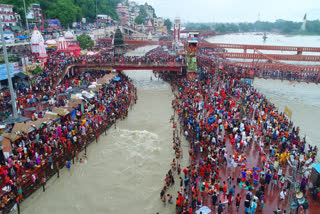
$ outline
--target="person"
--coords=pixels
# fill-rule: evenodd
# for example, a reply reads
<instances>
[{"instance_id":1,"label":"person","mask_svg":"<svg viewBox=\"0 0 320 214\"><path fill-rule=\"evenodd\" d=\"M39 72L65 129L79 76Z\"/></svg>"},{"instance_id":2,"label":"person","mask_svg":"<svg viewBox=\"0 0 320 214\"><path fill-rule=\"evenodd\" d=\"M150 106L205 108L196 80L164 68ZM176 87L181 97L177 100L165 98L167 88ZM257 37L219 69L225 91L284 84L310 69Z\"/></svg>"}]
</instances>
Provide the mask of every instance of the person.
<instances>
[{"instance_id":1,"label":"person","mask_svg":"<svg viewBox=\"0 0 320 214\"><path fill-rule=\"evenodd\" d=\"M224 210L223 205L221 202L222 201L219 201L218 210L218 214L221 214L223 211Z\"/></svg>"},{"instance_id":2,"label":"person","mask_svg":"<svg viewBox=\"0 0 320 214\"><path fill-rule=\"evenodd\" d=\"M241 199L241 197L239 193L238 192L236 199L236 206L238 212L239 210Z\"/></svg>"},{"instance_id":3,"label":"person","mask_svg":"<svg viewBox=\"0 0 320 214\"><path fill-rule=\"evenodd\" d=\"M46 179L44 175L42 178L43 193L44 191L45 193L45 189Z\"/></svg>"},{"instance_id":4,"label":"person","mask_svg":"<svg viewBox=\"0 0 320 214\"><path fill-rule=\"evenodd\" d=\"M70 172L71 165L71 161L69 160L67 161L66 162L66 166Z\"/></svg>"},{"instance_id":5,"label":"person","mask_svg":"<svg viewBox=\"0 0 320 214\"><path fill-rule=\"evenodd\" d=\"M212 197L212 201L214 209L215 209L218 196L217 195L215 191Z\"/></svg>"},{"instance_id":6,"label":"person","mask_svg":"<svg viewBox=\"0 0 320 214\"><path fill-rule=\"evenodd\" d=\"M168 194L166 195L170 198L168 198L168 202L169 204L173 204L173 199L172 194Z\"/></svg>"},{"instance_id":7,"label":"person","mask_svg":"<svg viewBox=\"0 0 320 214\"><path fill-rule=\"evenodd\" d=\"M285 190L281 190L280 195L280 199L281 203L284 203L285 198L286 194L286 191Z\"/></svg>"},{"instance_id":8,"label":"person","mask_svg":"<svg viewBox=\"0 0 320 214\"><path fill-rule=\"evenodd\" d=\"M244 202L245 210L246 214L249 214L250 210L250 201L248 197L246 197L246 200Z\"/></svg>"},{"instance_id":9,"label":"person","mask_svg":"<svg viewBox=\"0 0 320 214\"><path fill-rule=\"evenodd\" d=\"M255 198L251 203L250 208L250 213L253 214L255 213L255 210L257 206Z\"/></svg>"}]
</instances>

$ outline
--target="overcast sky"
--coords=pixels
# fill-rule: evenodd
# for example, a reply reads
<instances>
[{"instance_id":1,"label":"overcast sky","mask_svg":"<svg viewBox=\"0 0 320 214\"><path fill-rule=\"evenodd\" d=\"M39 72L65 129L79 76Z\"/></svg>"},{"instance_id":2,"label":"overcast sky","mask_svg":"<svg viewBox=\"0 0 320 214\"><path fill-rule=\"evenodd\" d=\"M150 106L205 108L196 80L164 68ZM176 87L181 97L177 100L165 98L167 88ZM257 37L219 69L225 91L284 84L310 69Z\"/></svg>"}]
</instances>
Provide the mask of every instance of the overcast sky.
<instances>
[{"instance_id":1,"label":"overcast sky","mask_svg":"<svg viewBox=\"0 0 320 214\"><path fill-rule=\"evenodd\" d=\"M304 14L307 13L307 19L311 20L320 19L320 0L133 0L139 3L144 3L146 2L154 7L158 16L173 19L177 16L180 16L182 22L253 22L257 20L266 21L274 21L278 19L282 19L296 21L302 21Z\"/></svg>"}]
</instances>

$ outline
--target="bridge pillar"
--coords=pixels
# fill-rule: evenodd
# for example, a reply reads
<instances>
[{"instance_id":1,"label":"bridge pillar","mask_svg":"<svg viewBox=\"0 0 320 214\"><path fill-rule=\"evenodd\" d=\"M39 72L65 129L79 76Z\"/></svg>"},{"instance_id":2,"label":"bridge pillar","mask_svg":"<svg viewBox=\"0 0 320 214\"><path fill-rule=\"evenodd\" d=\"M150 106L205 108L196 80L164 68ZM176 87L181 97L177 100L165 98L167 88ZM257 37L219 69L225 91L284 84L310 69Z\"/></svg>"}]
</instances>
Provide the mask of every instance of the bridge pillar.
<instances>
[{"instance_id":1,"label":"bridge pillar","mask_svg":"<svg viewBox=\"0 0 320 214\"><path fill-rule=\"evenodd\" d=\"M247 53L247 49L244 49L244 53Z\"/></svg>"}]
</instances>

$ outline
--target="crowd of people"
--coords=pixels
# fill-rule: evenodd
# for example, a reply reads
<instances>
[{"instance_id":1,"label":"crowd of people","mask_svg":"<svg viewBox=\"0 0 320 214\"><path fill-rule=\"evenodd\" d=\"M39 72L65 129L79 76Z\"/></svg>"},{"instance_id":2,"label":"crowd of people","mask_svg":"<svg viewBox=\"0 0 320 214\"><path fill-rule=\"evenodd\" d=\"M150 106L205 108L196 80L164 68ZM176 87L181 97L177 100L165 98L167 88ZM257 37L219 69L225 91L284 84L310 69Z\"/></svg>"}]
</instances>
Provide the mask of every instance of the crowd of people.
<instances>
[{"instance_id":1,"label":"crowd of people","mask_svg":"<svg viewBox=\"0 0 320 214\"><path fill-rule=\"evenodd\" d=\"M173 148L175 156L171 163L171 168L166 175L165 183L159 196L163 202L174 203L174 196L166 193L168 189L175 184L175 174L179 176L180 186L176 202L176 213L193 213L196 209L206 205L220 213L230 210L243 210L247 213L254 213L258 210L273 209L272 191L279 193L276 213L287 213L288 194L294 186L292 182L293 168L301 170L313 163L317 154L317 148L307 144L306 139L299 136L299 127L294 127L291 121L261 94L249 85L241 81L241 74L247 70L225 64L217 71L214 59L204 51L200 51L198 62L202 65L201 78L170 78L176 97L172 104L178 119L172 118L173 130ZM0 165L1 185L6 187L6 193L0 198L2 210L18 196L19 200L23 199L26 182L30 178L33 184L40 183L44 184L47 171L58 172L62 164L70 168L72 158L79 159L78 155L91 139L98 139L99 132L114 123L117 118L127 117L129 107L135 103L137 98L136 90L128 78L119 72L120 81L116 81L109 85L104 84L94 92L94 99L78 105L75 115L64 116L60 121L53 121L30 133L24 133L12 145L13 154ZM65 93L69 88L88 88L89 84L109 73L100 70L82 72L76 70L66 75L65 68L69 65L77 63L86 64L168 64L172 63L185 64L184 58L170 55L160 47L150 51L144 57L130 56L115 57L104 51L96 55L68 56L51 53L42 71L35 80L33 85L17 88L17 101L18 111L23 115L26 108L36 106L43 101L52 101L47 109L36 113L34 120L44 117L45 111L54 106L57 107L66 105L68 99L59 99L57 95ZM190 164L182 169L179 160L183 155L181 144L181 134L190 142L189 150ZM309 190L309 173L298 175L300 191L306 196ZM8 110L7 116L11 114L10 93L1 91L1 110ZM318 186L311 189L315 198L320 197ZM299 205L297 210L305 210L309 206L307 202ZM38 170L44 165L49 166L45 171Z\"/></svg>"},{"instance_id":2,"label":"crowd of people","mask_svg":"<svg viewBox=\"0 0 320 214\"><path fill-rule=\"evenodd\" d=\"M266 62L264 67L260 65L260 67L256 65L256 67L252 68L252 63L246 66L236 65L229 60L221 57L217 52L225 52L225 49L218 49L200 48L199 52L197 60L198 60L199 64L212 68L212 66L215 62L219 61L222 66L227 65L232 65L242 77L256 77L270 79L276 79L293 81L304 82L308 82L319 83L320 81L319 68L317 68L310 66L309 69L296 68L293 64L290 69L280 69L280 67L275 67L274 64Z\"/></svg>"},{"instance_id":3,"label":"crowd of people","mask_svg":"<svg viewBox=\"0 0 320 214\"><path fill-rule=\"evenodd\" d=\"M295 180L290 179L293 174L293 167L304 172L297 175L300 190L305 197L309 199L308 195L314 191L319 194L319 187L308 188L310 171L302 171L314 162L317 154L317 146L307 145L305 137L299 137L299 127L294 127L291 121L261 94L252 87L242 81L234 67L223 66L225 68L212 72L207 72L200 78L171 79L172 86L176 91L176 98L173 102L173 106L179 117L182 132L190 143L189 155L190 159L190 165L183 169L184 178L176 200L176 207L177 213L191 213L205 204L220 213L241 209L248 213L254 213L258 210L266 209L270 212L283 213L288 213L287 205L290 192L294 185ZM306 201L302 204L298 204L298 210L304 210L308 208L310 202ZM274 197L279 198L279 203L274 203Z\"/></svg>"},{"instance_id":4,"label":"crowd of people","mask_svg":"<svg viewBox=\"0 0 320 214\"><path fill-rule=\"evenodd\" d=\"M20 201L24 199L26 195L33 191L37 184L41 183L43 177L47 177L57 172L64 164L64 160L67 168L71 168L71 159L76 158L81 162L84 161L78 157L79 152L86 147L89 142L94 139L98 140L99 133L114 123L116 119L127 117L129 107L135 103L137 98L136 90L129 79L121 73L117 73L120 80L113 81L109 84L104 84L93 93L94 97L87 101L83 100L76 109L75 115L68 114L59 120L53 120L30 133L20 133L20 138L12 142L12 154L1 164L0 169L1 185L5 187L5 193L3 193L0 200L2 209L6 209L10 203L14 203L17 196ZM80 78L84 83L86 87L91 83L108 74L104 71L98 71L92 72L88 71L83 73L77 72L62 81L63 83L57 88L66 88L77 85ZM45 111L37 113L39 119L45 115ZM29 182L30 178L32 181L31 185Z\"/></svg>"},{"instance_id":5,"label":"crowd of people","mask_svg":"<svg viewBox=\"0 0 320 214\"><path fill-rule=\"evenodd\" d=\"M61 80L64 80L65 69L68 65L75 64L152 64L160 65L173 63L176 64L185 64L184 59L172 56L165 52L164 53L160 47L151 51L144 56L140 57L136 56L113 56L108 52L102 51L96 55L86 55L76 56L62 55L59 53L51 53L41 73L35 77L30 86L16 86L16 100L18 113L24 114L26 108L39 106L39 103L48 101L53 98L52 106L57 106L59 103L57 97L58 94L57 87L64 88L68 86L68 85L61 83L60 85ZM4 112L1 118L6 119L11 115L11 100L10 91L7 89L3 89L0 94L0 100L1 102L0 111ZM36 59L32 60L36 62Z\"/></svg>"}]
</instances>

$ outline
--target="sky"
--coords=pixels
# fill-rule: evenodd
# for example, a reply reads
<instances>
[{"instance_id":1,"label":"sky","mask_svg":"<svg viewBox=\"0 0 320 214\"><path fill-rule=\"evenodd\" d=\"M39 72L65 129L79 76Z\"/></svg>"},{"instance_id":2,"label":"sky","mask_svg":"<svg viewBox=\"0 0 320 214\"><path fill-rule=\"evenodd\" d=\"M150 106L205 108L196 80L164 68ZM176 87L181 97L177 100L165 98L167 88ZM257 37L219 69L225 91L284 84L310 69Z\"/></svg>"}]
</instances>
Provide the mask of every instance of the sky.
<instances>
[{"instance_id":1,"label":"sky","mask_svg":"<svg viewBox=\"0 0 320 214\"><path fill-rule=\"evenodd\" d=\"M136 2L142 4L146 2L155 8L157 16L168 18L172 20L176 17L180 17L182 22L254 22L258 20L263 21L274 21L278 19L282 19L294 21L302 21L305 13L307 13L307 19L309 20L320 19L320 0L133 0Z\"/></svg>"}]
</instances>

